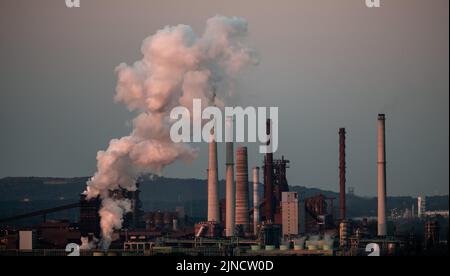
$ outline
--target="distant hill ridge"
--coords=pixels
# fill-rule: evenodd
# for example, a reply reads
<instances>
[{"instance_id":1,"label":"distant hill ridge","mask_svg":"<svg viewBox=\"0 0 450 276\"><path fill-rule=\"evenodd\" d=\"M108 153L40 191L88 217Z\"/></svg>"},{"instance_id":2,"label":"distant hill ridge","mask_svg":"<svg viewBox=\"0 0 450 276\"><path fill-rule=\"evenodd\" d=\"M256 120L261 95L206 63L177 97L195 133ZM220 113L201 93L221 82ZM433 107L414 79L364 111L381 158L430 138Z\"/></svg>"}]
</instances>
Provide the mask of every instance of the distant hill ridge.
<instances>
[{"instance_id":1,"label":"distant hill ridge","mask_svg":"<svg viewBox=\"0 0 450 276\"><path fill-rule=\"evenodd\" d=\"M56 177L8 177L0 179L0 202L19 202L25 199L31 201L55 201L63 199L66 201L77 201L80 195L85 189L86 182L89 177L60 178ZM185 205L189 202L196 202L201 206L207 198L207 181L203 179L180 179L161 177L153 175L149 175L142 178L140 182L141 198L145 207L152 208L157 208L154 206L162 206ZM377 201L375 197L362 197L354 195L347 195L347 209L350 216L376 216ZM327 196L336 198L334 205L336 211L338 207L338 192L328 191L315 188L310 188L299 186L290 186L291 191L296 191L304 197L310 197L321 193ZM397 196L395 197L388 197L388 209L397 208L403 210L417 204L416 198L405 196ZM427 198L428 210L437 210L448 209L449 203L449 198L447 194L446 196L433 196ZM219 193L221 198L225 198L225 181L219 181ZM250 195L252 195L252 185L250 185Z\"/></svg>"}]
</instances>

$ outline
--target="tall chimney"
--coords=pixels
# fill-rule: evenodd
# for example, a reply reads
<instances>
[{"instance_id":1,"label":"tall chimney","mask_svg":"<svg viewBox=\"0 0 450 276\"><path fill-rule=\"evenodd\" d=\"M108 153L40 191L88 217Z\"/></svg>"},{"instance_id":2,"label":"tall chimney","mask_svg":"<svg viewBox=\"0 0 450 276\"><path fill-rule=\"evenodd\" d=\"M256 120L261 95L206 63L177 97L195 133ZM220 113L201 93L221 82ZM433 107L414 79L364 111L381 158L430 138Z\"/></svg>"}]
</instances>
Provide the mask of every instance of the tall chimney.
<instances>
[{"instance_id":1,"label":"tall chimney","mask_svg":"<svg viewBox=\"0 0 450 276\"><path fill-rule=\"evenodd\" d=\"M249 209L249 198L248 175L247 147L240 147L237 149L236 164L236 224L241 225L246 233L248 231L249 221L249 217L248 213Z\"/></svg>"},{"instance_id":2,"label":"tall chimney","mask_svg":"<svg viewBox=\"0 0 450 276\"><path fill-rule=\"evenodd\" d=\"M345 134L346 134L345 128L340 128L339 131L339 180L340 192L339 196L340 216L340 220L343 221L346 219L346 190L345 186L346 182L346 140Z\"/></svg>"},{"instance_id":3,"label":"tall chimney","mask_svg":"<svg viewBox=\"0 0 450 276\"><path fill-rule=\"evenodd\" d=\"M378 236L386 236L387 232L386 227L386 159L385 136L385 114L379 114L378 117Z\"/></svg>"},{"instance_id":4,"label":"tall chimney","mask_svg":"<svg viewBox=\"0 0 450 276\"><path fill-rule=\"evenodd\" d=\"M260 209L259 184L259 167L254 167L253 170L253 217L254 233L256 236L257 232L257 228L260 223Z\"/></svg>"},{"instance_id":5,"label":"tall chimney","mask_svg":"<svg viewBox=\"0 0 450 276\"><path fill-rule=\"evenodd\" d=\"M218 182L217 144L215 139L214 128L211 134L209 146L209 151L208 174L208 221L220 222L219 205Z\"/></svg>"},{"instance_id":6,"label":"tall chimney","mask_svg":"<svg viewBox=\"0 0 450 276\"><path fill-rule=\"evenodd\" d=\"M233 117L227 117L226 120L226 212L225 233L227 237L231 237L235 235L234 231L235 229L235 194L234 171L234 167L233 137Z\"/></svg>"},{"instance_id":7,"label":"tall chimney","mask_svg":"<svg viewBox=\"0 0 450 276\"><path fill-rule=\"evenodd\" d=\"M273 180L273 154L270 149L266 154L264 160L264 216L266 221L272 221L273 223L274 218L273 213L274 215L274 206L273 199L274 201ZM267 148L271 147L271 120L267 118L266 125L266 134L270 137L267 143Z\"/></svg>"}]
</instances>

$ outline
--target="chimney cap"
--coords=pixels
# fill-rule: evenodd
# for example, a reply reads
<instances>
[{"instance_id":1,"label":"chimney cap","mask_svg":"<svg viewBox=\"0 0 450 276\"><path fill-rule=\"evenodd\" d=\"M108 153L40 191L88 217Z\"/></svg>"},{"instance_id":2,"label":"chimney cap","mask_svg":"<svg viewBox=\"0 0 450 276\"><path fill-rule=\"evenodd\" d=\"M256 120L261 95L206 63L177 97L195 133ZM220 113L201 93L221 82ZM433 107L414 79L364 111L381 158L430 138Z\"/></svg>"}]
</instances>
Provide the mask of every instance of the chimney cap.
<instances>
[{"instance_id":1,"label":"chimney cap","mask_svg":"<svg viewBox=\"0 0 450 276\"><path fill-rule=\"evenodd\" d=\"M378 113L378 119L383 120L385 119L385 114L384 113L380 113L379 115Z\"/></svg>"}]
</instances>

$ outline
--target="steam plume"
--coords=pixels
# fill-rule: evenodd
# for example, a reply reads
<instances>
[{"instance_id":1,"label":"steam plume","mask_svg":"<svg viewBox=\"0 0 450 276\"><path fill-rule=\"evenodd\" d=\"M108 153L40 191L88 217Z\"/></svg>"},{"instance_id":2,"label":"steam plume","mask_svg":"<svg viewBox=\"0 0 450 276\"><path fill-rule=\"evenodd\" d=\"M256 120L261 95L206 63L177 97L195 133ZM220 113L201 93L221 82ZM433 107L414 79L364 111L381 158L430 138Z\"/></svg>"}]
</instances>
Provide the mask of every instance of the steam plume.
<instances>
[{"instance_id":1,"label":"steam plume","mask_svg":"<svg viewBox=\"0 0 450 276\"><path fill-rule=\"evenodd\" d=\"M111 140L107 149L97 153L97 172L87 183L86 195L88 199L99 196L102 200L102 206L100 210L103 248L108 248L113 230L122 228L123 216L130 208L130 202L126 199L114 198L112 191L119 189L131 191L136 190L136 180L142 173L151 172L160 174L164 167L179 159L189 161L196 157L197 150L186 144L176 144L171 141L169 133L171 122L168 115L173 107L182 105L192 111L192 100L199 97L203 103L223 106L223 101L232 93L233 81L239 71L247 65L256 63L251 50L243 45L243 40L247 34L247 23L243 18L216 16L207 20L206 28L202 36L198 37L189 25L168 26L143 40L141 51L144 57L130 66L122 62L116 69L118 79L114 101L124 103L130 111L137 111L138 115L133 121L133 130L129 136Z\"/></svg>"}]
</instances>

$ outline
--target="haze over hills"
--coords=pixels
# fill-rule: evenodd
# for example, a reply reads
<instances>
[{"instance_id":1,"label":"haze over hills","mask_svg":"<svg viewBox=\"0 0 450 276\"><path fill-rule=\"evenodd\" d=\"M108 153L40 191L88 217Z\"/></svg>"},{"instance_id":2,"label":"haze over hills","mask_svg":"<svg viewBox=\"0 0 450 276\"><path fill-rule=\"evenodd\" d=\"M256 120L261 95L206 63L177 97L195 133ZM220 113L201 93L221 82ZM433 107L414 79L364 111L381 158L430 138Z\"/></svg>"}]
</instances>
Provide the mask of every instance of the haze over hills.
<instances>
[{"instance_id":1,"label":"haze over hills","mask_svg":"<svg viewBox=\"0 0 450 276\"><path fill-rule=\"evenodd\" d=\"M64 178L40 177L10 177L0 179L0 217L5 217L66 204L78 201L80 195L84 190L88 177ZM177 206L185 206L188 215L201 218L206 216L207 194L207 181L203 179L181 179L161 177L150 175L142 178L140 182L140 196L145 211L156 210L172 210ZM349 217L376 216L377 198L363 197L355 195L347 195L347 209ZM406 196L402 197L388 197L388 212L393 208L403 210L417 204L416 198ZM337 192L299 186L291 186L289 190L298 192L303 198L321 194L338 199ZM449 206L449 196L433 196L427 197L427 210L447 210ZM76 221L78 216L76 209L63 213L71 220ZM219 184L220 199L225 197L225 181L221 180ZM334 210L338 211L338 200L334 200ZM250 195L252 195L252 185L250 185ZM59 218L64 215L60 215L55 214L55 217Z\"/></svg>"}]
</instances>

